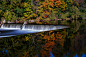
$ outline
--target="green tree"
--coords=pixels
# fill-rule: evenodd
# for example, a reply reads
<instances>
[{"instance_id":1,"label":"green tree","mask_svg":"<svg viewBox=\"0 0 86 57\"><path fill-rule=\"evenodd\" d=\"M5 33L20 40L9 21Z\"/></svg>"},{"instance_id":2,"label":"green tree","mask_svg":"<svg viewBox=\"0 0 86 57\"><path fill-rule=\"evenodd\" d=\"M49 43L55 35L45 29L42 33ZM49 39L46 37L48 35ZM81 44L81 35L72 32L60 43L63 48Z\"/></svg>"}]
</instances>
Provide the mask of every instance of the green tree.
<instances>
[{"instance_id":1,"label":"green tree","mask_svg":"<svg viewBox=\"0 0 86 57\"><path fill-rule=\"evenodd\" d=\"M25 13L24 14L23 12L25 19L29 19L37 16L35 13L35 12L32 8L30 4L30 2L28 2L26 3L25 1L24 5L25 9Z\"/></svg>"},{"instance_id":2,"label":"green tree","mask_svg":"<svg viewBox=\"0 0 86 57\"><path fill-rule=\"evenodd\" d=\"M6 10L3 16L4 16L4 17L6 21L9 21L14 20L12 21L16 20L16 18L15 13L10 11Z\"/></svg>"}]
</instances>

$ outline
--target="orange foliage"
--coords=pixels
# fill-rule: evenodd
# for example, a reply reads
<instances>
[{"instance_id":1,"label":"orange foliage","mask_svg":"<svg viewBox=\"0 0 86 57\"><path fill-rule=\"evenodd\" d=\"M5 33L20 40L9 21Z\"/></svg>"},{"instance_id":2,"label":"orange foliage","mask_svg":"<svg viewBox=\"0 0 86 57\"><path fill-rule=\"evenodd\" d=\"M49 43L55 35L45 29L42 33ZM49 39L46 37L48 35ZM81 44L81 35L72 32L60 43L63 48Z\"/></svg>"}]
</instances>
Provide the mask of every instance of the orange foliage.
<instances>
[{"instance_id":1,"label":"orange foliage","mask_svg":"<svg viewBox=\"0 0 86 57\"><path fill-rule=\"evenodd\" d=\"M47 15L45 15L44 18L47 18Z\"/></svg>"},{"instance_id":2,"label":"orange foliage","mask_svg":"<svg viewBox=\"0 0 86 57\"><path fill-rule=\"evenodd\" d=\"M41 53L42 53L42 57L45 57L46 54L46 57L49 57L50 56L50 52L48 51L46 51L42 50Z\"/></svg>"},{"instance_id":3,"label":"orange foliage","mask_svg":"<svg viewBox=\"0 0 86 57\"><path fill-rule=\"evenodd\" d=\"M42 33L41 36L44 36Z\"/></svg>"},{"instance_id":4,"label":"orange foliage","mask_svg":"<svg viewBox=\"0 0 86 57\"><path fill-rule=\"evenodd\" d=\"M47 24L46 22L45 24Z\"/></svg>"},{"instance_id":5,"label":"orange foliage","mask_svg":"<svg viewBox=\"0 0 86 57\"><path fill-rule=\"evenodd\" d=\"M42 57L44 57L45 53L47 56L47 52L46 51L42 51Z\"/></svg>"},{"instance_id":6,"label":"orange foliage","mask_svg":"<svg viewBox=\"0 0 86 57\"><path fill-rule=\"evenodd\" d=\"M56 37L58 38L56 38L59 42L62 38L62 35L61 34L57 34Z\"/></svg>"},{"instance_id":7,"label":"orange foliage","mask_svg":"<svg viewBox=\"0 0 86 57\"><path fill-rule=\"evenodd\" d=\"M22 57L29 57L29 52L24 52Z\"/></svg>"},{"instance_id":8,"label":"orange foliage","mask_svg":"<svg viewBox=\"0 0 86 57\"><path fill-rule=\"evenodd\" d=\"M56 37L56 42L57 40L59 44L63 47L64 46L64 42L63 35L61 33L57 32Z\"/></svg>"},{"instance_id":9,"label":"orange foliage","mask_svg":"<svg viewBox=\"0 0 86 57\"><path fill-rule=\"evenodd\" d=\"M53 31L50 31L51 34Z\"/></svg>"},{"instance_id":10,"label":"orange foliage","mask_svg":"<svg viewBox=\"0 0 86 57\"><path fill-rule=\"evenodd\" d=\"M53 40L54 42L55 38L54 32L51 36L51 40Z\"/></svg>"},{"instance_id":11,"label":"orange foliage","mask_svg":"<svg viewBox=\"0 0 86 57\"><path fill-rule=\"evenodd\" d=\"M54 2L54 0L45 0L45 2Z\"/></svg>"},{"instance_id":12,"label":"orange foliage","mask_svg":"<svg viewBox=\"0 0 86 57\"><path fill-rule=\"evenodd\" d=\"M49 0L52 2L54 2L54 0Z\"/></svg>"},{"instance_id":13,"label":"orange foliage","mask_svg":"<svg viewBox=\"0 0 86 57\"><path fill-rule=\"evenodd\" d=\"M44 55L49 56L50 56L50 51L52 51L53 46L54 48L55 43L53 41L49 41L42 47L47 51L41 50L40 52L42 53L42 57L44 57Z\"/></svg>"},{"instance_id":14,"label":"orange foliage","mask_svg":"<svg viewBox=\"0 0 86 57\"><path fill-rule=\"evenodd\" d=\"M46 10L43 12L46 13L48 11Z\"/></svg>"},{"instance_id":15,"label":"orange foliage","mask_svg":"<svg viewBox=\"0 0 86 57\"><path fill-rule=\"evenodd\" d=\"M41 50L40 52L42 53L42 57L44 57L45 54L47 57L51 56L50 55L50 51L52 51L53 46L54 48L55 43L53 41L49 41L42 47L47 51Z\"/></svg>"},{"instance_id":16,"label":"orange foliage","mask_svg":"<svg viewBox=\"0 0 86 57\"><path fill-rule=\"evenodd\" d=\"M44 47L48 48L51 47L51 48L56 44L52 41L48 41L50 42L46 43Z\"/></svg>"},{"instance_id":17,"label":"orange foliage","mask_svg":"<svg viewBox=\"0 0 86 57\"><path fill-rule=\"evenodd\" d=\"M48 3L44 2L42 2L42 5L45 7L49 6L48 5Z\"/></svg>"},{"instance_id":18,"label":"orange foliage","mask_svg":"<svg viewBox=\"0 0 86 57\"><path fill-rule=\"evenodd\" d=\"M50 41L46 41L45 45L44 45L41 47L45 49L40 51L41 52L43 57L45 56L43 55L49 56L51 51L53 50L51 49L55 47L55 43L56 42L52 41L52 39L57 41L59 45L60 44L63 48L64 44L64 41L67 34L66 30L62 31L61 33L59 32L58 32L54 34L53 31L47 32L46 33L43 38L44 39L48 40ZM56 37L55 38L55 36L56 36ZM47 51L44 51L45 50Z\"/></svg>"},{"instance_id":19,"label":"orange foliage","mask_svg":"<svg viewBox=\"0 0 86 57\"><path fill-rule=\"evenodd\" d=\"M44 35L43 39L49 39L49 36L48 35Z\"/></svg>"},{"instance_id":20,"label":"orange foliage","mask_svg":"<svg viewBox=\"0 0 86 57\"><path fill-rule=\"evenodd\" d=\"M57 8L61 5L61 1L60 0L55 2L55 5Z\"/></svg>"},{"instance_id":21,"label":"orange foliage","mask_svg":"<svg viewBox=\"0 0 86 57\"><path fill-rule=\"evenodd\" d=\"M54 4L52 3L50 3L50 5L52 8Z\"/></svg>"},{"instance_id":22,"label":"orange foliage","mask_svg":"<svg viewBox=\"0 0 86 57\"><path fill-rule=\"evenodd\" d=\"M50 36L53 37L54 37L54 33Z\"/></svg>"}]
</instances>

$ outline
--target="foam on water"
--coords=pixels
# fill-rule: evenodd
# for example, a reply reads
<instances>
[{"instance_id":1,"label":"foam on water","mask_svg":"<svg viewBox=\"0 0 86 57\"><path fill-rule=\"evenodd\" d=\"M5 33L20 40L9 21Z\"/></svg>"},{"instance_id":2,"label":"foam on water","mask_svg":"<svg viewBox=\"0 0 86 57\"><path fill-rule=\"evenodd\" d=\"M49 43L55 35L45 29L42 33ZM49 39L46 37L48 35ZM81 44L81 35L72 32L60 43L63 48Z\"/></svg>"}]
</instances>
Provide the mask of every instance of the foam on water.
<instances>
[{"instance_id":1,"label":"foam on water","mask_svg":"<svg viewBox=\"0 0 86 57\"><path fill-rule=\"evenodd\" d=\"M2 23L1 28L6 29L21 29L22 25L23 24L3 24Z\"/></svg>"},{"instance_id":2,"label":"foam on water","mask_svg":"<svg viewBox=\"0 0 86 57\"><path fill-rule=\"evenodd\" d=\"M47 31L59 29L68 28L67 26L62 26L58 25L60 26L50 25L29 25L17 24L4 24L0 26L2 27L0 28L7 29L14 29L27 30L40 31Z\"/></svg>"},{"instance_id":3,"label":"foam on water","mask_svg":"<svg viewBox=\"0 0 86 57\"><path fill-rule=\"evenodd\" d=\"M25 34L34 33L46 31L55 30L67 28L69 27L67 26L62 25L64 26L61 25L30 25L16 24L2 24L0 30L0 39L2 37L6 37L20 35Z\"/></svg>"}]
</instances>

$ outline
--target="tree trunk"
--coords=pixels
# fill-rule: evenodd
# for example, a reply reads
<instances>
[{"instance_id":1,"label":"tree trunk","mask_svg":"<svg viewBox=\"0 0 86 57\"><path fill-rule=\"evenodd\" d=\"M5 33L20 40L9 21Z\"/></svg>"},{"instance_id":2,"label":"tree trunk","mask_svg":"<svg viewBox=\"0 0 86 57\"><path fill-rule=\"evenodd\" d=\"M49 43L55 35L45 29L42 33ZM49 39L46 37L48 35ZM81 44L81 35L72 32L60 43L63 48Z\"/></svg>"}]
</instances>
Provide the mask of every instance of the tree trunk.
<instances>
[{"instance_id":1,"label":"tree trunk","mask_svg":"<svg viewBox=\"0 0 86 57\"><path fill-rule=\"evenodd\" d=\"M32 35L33 42L35 45L34 37Z\"/></svg>"},{"instance_id":2,"label":"tree trunk","mask_svg":"<svg viewBox=\"0 0 86 57\"><path fill-rule=\"evenodd\" d=\"M31 7L33 4L33 0L31 0Z\"/></svg>"}]
</instances>

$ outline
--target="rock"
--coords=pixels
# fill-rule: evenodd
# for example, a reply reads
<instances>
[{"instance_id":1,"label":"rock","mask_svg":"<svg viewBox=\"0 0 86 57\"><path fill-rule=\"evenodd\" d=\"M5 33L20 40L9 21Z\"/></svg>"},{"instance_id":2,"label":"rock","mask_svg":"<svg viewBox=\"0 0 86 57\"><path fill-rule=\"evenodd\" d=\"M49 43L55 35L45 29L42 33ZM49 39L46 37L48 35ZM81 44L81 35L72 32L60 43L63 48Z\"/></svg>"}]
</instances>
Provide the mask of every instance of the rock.
<instances>
[{"instance_id":1,"label":"rock","mask_svg":"<svg viewBox=\"0 0 86 57\"><path fill-rule=\"evenodd\" d=\"M35 21L33 20L28 21L31 22L31 23Z\"/></svg>"},{"instance_id":2,"label":"rock","mask_svg":"<svg viewBox=\"0 0 86 57\"><path fill-rule=\"evenodd\" d=\"M26 20L24 23L24 24L28 24Z\"/></svg>"},{"instance_id":3,"label":"rock","mask_svg":"<svg viewBox=\"0 0 86 57\"><path fill-rule=\"evenodd\" d=\"M3 23L5 23L5 19L4 18Z\"/></svg>"}]
</instances>

